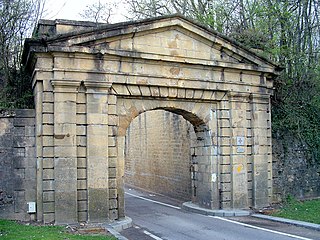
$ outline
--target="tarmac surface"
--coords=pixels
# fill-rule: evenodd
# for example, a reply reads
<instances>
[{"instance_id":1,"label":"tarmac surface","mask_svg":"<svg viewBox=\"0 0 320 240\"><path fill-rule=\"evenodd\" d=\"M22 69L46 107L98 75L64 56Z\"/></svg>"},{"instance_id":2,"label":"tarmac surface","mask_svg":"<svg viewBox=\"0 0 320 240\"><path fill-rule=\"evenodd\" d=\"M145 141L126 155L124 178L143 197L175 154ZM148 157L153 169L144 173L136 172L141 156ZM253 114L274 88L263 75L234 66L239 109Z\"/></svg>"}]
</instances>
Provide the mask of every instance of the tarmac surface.
<instances>
[{"instance_id":1,"label":"tarmac surface","mask_svg":"<svg viewBox=\"0 0 320 240\"><path fill-rule=\"evenodd\" d=\"M212 239L217 240L223 239L230 240L247 240L254 239L265 240L269 239L282 240L297 239L308 240L312 239L316 240L320 240L320 225L291 220L271 217L266 215L256 214L249 216L247 211L219 211L214 214L210 210L200 209L195 205L189 204L187 208L184 203L156 194L152 194L145 192L132 189L126 189L126 215L128 218L113 228L120 232L117 232L113 230L118 239L123 240L187 240L191 239L204 240Z\"/></svg>"}]
</instances>

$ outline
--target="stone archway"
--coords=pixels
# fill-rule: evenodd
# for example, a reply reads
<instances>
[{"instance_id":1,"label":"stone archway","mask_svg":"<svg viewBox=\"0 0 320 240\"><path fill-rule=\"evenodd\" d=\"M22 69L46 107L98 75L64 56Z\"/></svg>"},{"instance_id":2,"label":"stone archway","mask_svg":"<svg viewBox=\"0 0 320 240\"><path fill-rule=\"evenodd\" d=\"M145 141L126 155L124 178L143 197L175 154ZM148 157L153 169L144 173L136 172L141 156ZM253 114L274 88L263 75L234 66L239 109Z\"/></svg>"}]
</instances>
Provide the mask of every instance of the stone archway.
<instances>
[{"instance_id":1,"label":"stone archway","mask_svg":"<svg viewBox=\"0 0 320 240\"><path fill-rule=\"evenodd\" d=\"M64 223L113 221L124 217L123 179L124 163L124 138L126 130L133 118L148 110L161 109L182 115L195 126L198 142L194 150L194 162L197 162L198 181L196 202L201 206L213 209L245 208L266 206L271 202L272 190L272 171L270 105L270 96L273 91L273 79L278 73L278 67L271 62L233 41L180 16L171 16L141 21L109 25L64 20L41 21L36 31L37 38L27 40L24 52L24 64L32 72L36 109L36 138L37 178L36 187L37 221Z\"/></svg>"},{"instance_id":2,"label":"stone archway","mask_svg":"<svg viewBox=\"0 0 320 240\"><path fill-rule=\"evenodd\" d=\"M117 105L119 120L119 133L117 137L118 141L118 174L117 179L119 180L118 185L118 193L123 201L119 201L119 212L120 216L124 216L124 180L125 156L124 152L125 148L125 136L127 128L135 117L144 112L152 110L161 109L181 115L194 126L197 142L193 148L193 156L192 161L194 165L196 177L193 180L197 189L195 194L193 191L193 201L204 207L211 208L219 208L220 202L219 189L218 171L217 146L213 143L217 130L217 116L213 116L216 109L215 101L211 101L199 103L187 101L162 99L161 98L151 99L149 95L147 99L142 98L134 100L130 98L118 98Z\"/></svg>"}]
</instances>

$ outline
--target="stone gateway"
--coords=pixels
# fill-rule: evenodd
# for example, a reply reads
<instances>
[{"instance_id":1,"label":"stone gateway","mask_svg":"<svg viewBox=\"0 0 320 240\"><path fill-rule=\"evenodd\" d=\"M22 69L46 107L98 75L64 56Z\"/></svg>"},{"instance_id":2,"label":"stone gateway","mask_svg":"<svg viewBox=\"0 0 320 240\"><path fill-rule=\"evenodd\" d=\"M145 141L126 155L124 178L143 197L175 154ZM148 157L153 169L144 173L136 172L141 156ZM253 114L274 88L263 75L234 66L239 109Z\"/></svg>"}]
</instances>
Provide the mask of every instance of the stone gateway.
<instances>
[{"instance_id":1,"label":"stone gateway","mask_svg":"<svg viewBox=\"0 0 320 240\"><path fill-rule=\"evenodd\" d=\"M195 136L191 149L190 179L193 202L203 207L213 209L242 209L267 206L272 202L272 174L270 96L273 91L273 78L277 76L279 69L275 64L219 34L180 16L175 15L159 18L115 24L100 24L62 20L41 20L35 32L35 38L26 41L23 62L32 73L35 100L36 172L35 190L36 219L45 223L52 222L57 224L85 222L105 222L124 218L124 183L126 135L128 127L136 116L152 110L162 110L180 115L192 125Z\"/></svg>"}]
</instances>

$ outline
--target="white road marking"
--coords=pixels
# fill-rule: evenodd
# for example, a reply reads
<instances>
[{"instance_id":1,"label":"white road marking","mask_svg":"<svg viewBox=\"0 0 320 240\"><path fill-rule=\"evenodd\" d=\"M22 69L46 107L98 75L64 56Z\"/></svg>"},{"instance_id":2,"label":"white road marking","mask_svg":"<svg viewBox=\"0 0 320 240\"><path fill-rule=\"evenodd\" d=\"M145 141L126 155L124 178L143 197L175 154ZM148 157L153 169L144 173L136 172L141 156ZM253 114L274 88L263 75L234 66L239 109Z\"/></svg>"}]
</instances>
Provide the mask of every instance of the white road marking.
<instances>
[{"instance_id":1,"label":"white road marking","mask_svg":"<svg viewBox=\"0 0 320 240\"><path fill-rule=\"evenodd\" d=\"M180 210L182 208L180 207L179 207L172 205L160 202L146 198L136 195L126 192L124 193L134 197L144 200L155 203L165 206Z\"/></svg>"},{"instance_id":2,"label":"white road marking","mask_svg":"<svg viewBox=\"0 0 320 240\"><path fill-rule=\"evenodd\" d=\"M154 239L159 240L164 240L162 238L158 237L155 235L154 235L151 233L145 230L144 229L143 233L149 236Z\"/></svg>"},{"instance_id":3,"label":"white road marking","mask_svg":"<svg viewBox=\"0 0 320 240\"><path fill-rule=\"evenodd\" d=\"M239 222L224 218L216 216L207 216L205 217L209 217L236 224L247 227L259 230L277 234L290 237L297 239L304 240L314 240L312 239L303 237L295 235L268 229L255 226ZM164 203L146 198L133 194L126 192L124 193L143 200L145 200L151 202L169 207L180 210L182 208L176 206ZM156 236L145 230L143 232L147 235L157 240L164 240Z\"/></svg>"},{"instance_id":4,"label":"white road marking","mask_svg":"<svg viewBox=\"0 0 320 240\"><path fill-rule=\"evenodd\" d=\"M264 231L273 233L290 237L303 240L313 240L309 238L302 237L295 235L285 233L272 230L255 226L239 222L228 219L222 218L223 217L211 216L207 216L210 217L224 221L230 222L236 224L251 228Z\"/></svg>"}]
</instances>

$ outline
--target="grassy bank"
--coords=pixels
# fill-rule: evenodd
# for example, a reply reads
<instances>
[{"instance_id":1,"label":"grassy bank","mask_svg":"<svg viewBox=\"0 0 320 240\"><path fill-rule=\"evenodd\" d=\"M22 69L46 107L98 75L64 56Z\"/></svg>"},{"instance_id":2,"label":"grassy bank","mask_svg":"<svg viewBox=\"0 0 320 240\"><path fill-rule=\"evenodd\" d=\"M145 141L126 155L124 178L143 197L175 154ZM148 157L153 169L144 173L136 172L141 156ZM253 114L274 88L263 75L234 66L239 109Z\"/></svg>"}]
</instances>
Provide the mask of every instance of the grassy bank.
<instances>
[{"instance_id":1,"label":"grassy bank","mask_svg":"<svg viewBox=\"0 0 320 240\"><path fill-rule=\"evenodd\" d=\"M282 208L281 208L276 212L272 214L273 216L286 218L296 220L304 221L313 223L320 224L320 199L314 200L302 201L298 201L294 199L288 199L287 201Z\"/></svg>"},{"instance_id":2,"label":"grassy bank","mask_svg":"<svg viewBox=\"0 0 320 240\"><path fill-rule=\"evenodd\" d=\"M37 226L22 224L12 221L4 220L0 220L0 240L11 240L15 239L24 240L115 240L115 238L102 233L98 234L81 234L77 231L71 233L66 227L58 226Z\"/></svg>"}]
</instances>

